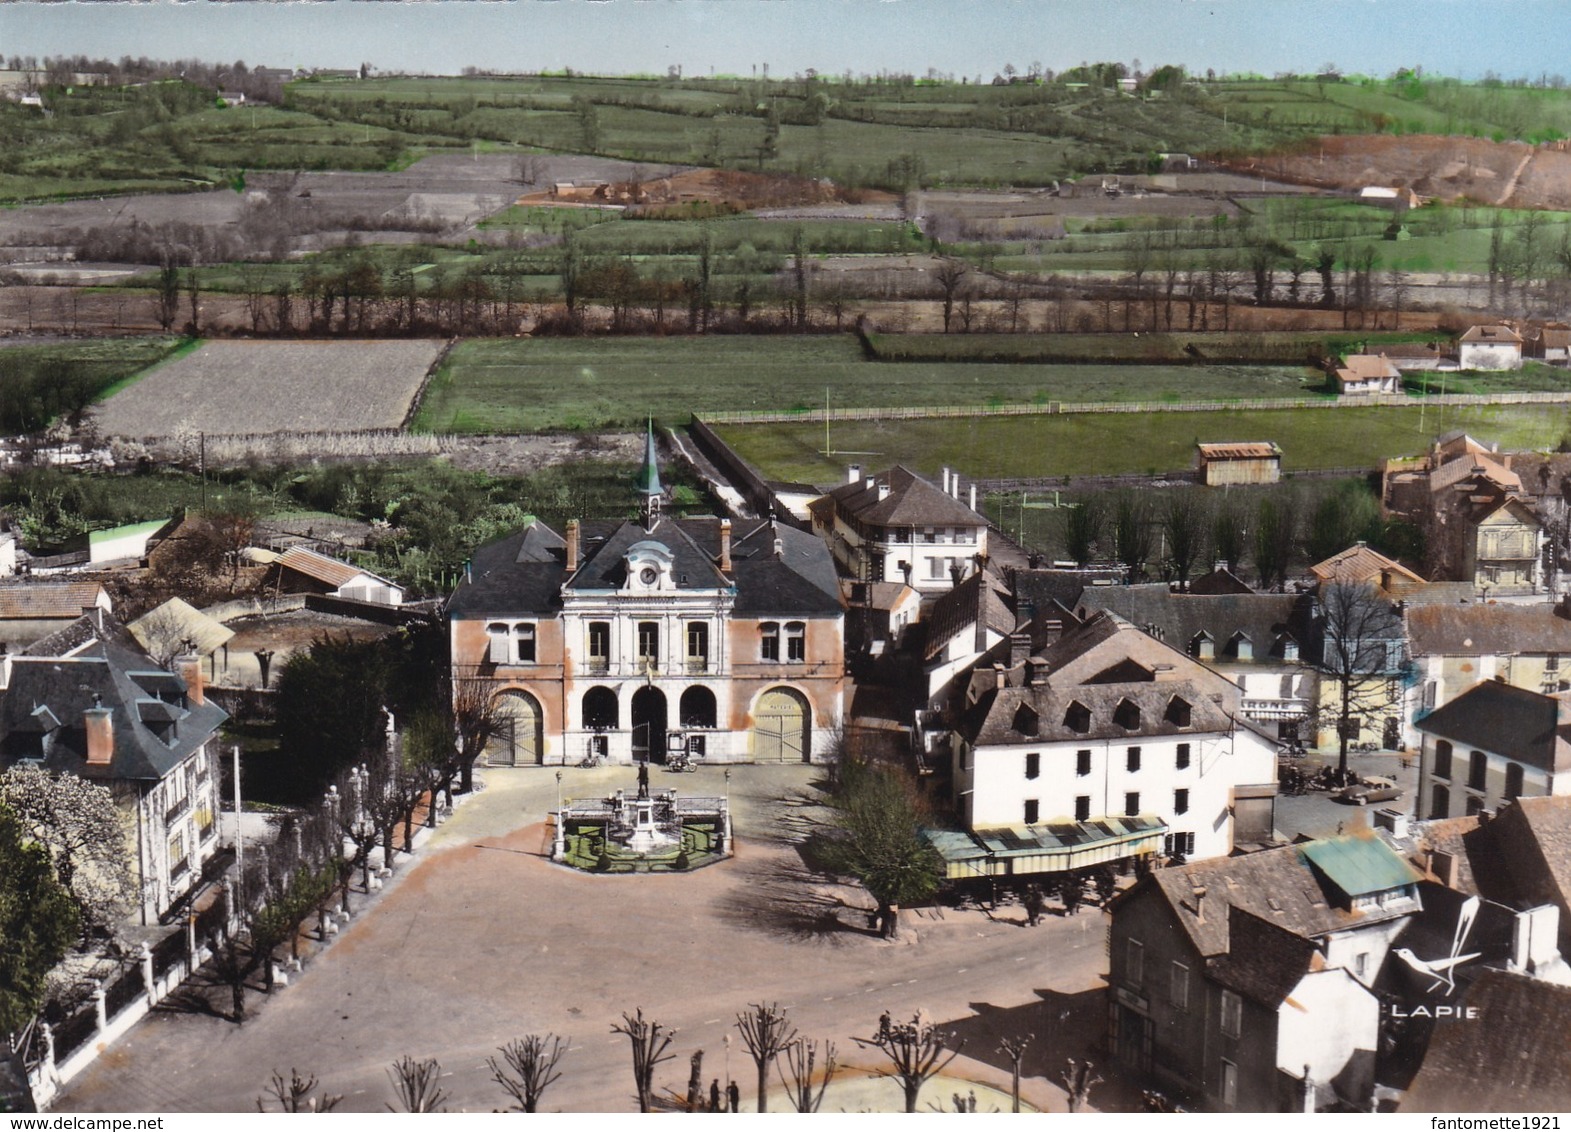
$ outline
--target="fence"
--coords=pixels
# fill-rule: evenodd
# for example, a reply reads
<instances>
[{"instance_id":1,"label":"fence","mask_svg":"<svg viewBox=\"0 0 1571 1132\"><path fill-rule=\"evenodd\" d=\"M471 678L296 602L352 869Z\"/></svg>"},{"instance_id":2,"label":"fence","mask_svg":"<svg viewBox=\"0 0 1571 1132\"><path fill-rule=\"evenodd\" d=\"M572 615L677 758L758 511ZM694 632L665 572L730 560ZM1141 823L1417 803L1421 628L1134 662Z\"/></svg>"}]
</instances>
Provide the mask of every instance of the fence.
<instances>
[{"instance_id":1,"label":"fence","mask_svg":"<svg viewBox=\"0 0 1571 1132\"><path fill-rule=\"evenodd\" d=\"M695 427L700 424L820 423L839 421L853 421L1075 414L1252 411L1441 405L1571 404L1571 390L1543 392L1508 392L1488 394L1439 394L1413 398L1401 394L1345 397L1242 399L1205 401L1053 402L959 406L902 406L813 409L782 411L706 411L701 422L695 418Z\"/></svg>"}]
</instances>

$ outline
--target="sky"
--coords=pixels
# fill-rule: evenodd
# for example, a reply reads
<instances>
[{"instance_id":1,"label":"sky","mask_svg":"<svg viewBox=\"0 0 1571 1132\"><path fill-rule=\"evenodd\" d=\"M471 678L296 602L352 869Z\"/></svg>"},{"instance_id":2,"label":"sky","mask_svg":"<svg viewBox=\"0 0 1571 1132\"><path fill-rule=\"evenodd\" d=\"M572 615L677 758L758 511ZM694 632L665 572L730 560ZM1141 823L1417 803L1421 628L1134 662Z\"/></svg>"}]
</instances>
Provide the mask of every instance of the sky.
<instances>
[{"instance_id":1,"label":"sky","mask_svg":"<svg viewBox=\"0 0 1571 1132\"><path fill-rule=\"evenodd\" d=\"M125 55L299 67L352 67L368 61L380 70L453 75L468 66L501 71L576 70L605 74L661 74L678 64L688 78L716 73L748 75L768 64L770 74L907 72L990 78L1009 62L1022 72L1035 62L1056 70L1099 59L1154 66L1179 62L1194 72L1310 72L1332 62L1347 73L1385 75L1403 66L1475 80L1491 70L1505 79L1571 71L1563 50L1571 38L1571 3L1566 0L489 0L164 0L39 3L0 1L0 56Z\"/></svg>"}]
</instances>

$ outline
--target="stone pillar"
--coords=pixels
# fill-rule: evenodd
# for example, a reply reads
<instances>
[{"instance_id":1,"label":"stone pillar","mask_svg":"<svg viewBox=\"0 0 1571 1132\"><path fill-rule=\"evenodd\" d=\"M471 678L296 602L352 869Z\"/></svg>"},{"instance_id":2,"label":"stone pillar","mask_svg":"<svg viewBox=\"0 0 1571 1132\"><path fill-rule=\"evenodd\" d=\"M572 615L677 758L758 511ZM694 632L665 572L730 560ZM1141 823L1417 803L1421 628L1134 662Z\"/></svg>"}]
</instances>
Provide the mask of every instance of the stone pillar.
<instances>
[{"instance_id":1,"label":"stone pillar","mask_svg":"<svg viewBox=\"0 0 1571 1132\"><path fill-rule=\"evenodd\" d=\"M186 918L186 937L189 969L190 973L194 973L200 965L200 959L196 934L196 915L194 911L188 911Z\"/></svg>"},{"instance_id":2,"label":"stone pillar","mask_svg":"<svg viewBox=\"0 0 1571 1132\"><path fill-rule=\"evenodd\" d=\"M728 803L722 811L722 850L725 856L730 856L734 854L731 816Z\"/></svg>"},{"instance_id":3,"label":"stone pillar","mask_svg":"<svg viewBox=\"0 0 1571 1132\"><path fill-rule=\"evenodd\" d=\"M44 1051L43 1064L41 1068L44 1079L52 1079L56 1076L55 1042L52 1024L41 1022L40 1026L44 1044Z\"/></svg>"},{"instance_id":4,"label":"stone pillar","mask_svg":"<svg viewBox=\"0 0 1571 1132\"><path fill-rule=\"evenodd\" d=\"M106 1030L108 1023L106 1001L106 989L103 981L98 981L92 994L95 1010L97 1031L101 1034Z\"/></svg>"},{"instance_id":5,"label":"stone pillar","mask_svg":"<svg viewBox=\"0 0 1571 1132\"><path fill-rule=\"evenodd\" d=\"M563 810L558 809L555 814L555 829L552 859L559 862L565 859L565 827Z\"/></svg>"},{"instance_id":6,"label":"stone pillar","mask_svg":"<svg viewBox=\"0 0 1571 1132\"><path fill-rule=\"evenodd\" d=\"M160 999L155 987L155 977L152 952L144 941L139 946L139 956L144 983L144 988L150 1006L156 1005Z\"/></svg>"}]
</instances>

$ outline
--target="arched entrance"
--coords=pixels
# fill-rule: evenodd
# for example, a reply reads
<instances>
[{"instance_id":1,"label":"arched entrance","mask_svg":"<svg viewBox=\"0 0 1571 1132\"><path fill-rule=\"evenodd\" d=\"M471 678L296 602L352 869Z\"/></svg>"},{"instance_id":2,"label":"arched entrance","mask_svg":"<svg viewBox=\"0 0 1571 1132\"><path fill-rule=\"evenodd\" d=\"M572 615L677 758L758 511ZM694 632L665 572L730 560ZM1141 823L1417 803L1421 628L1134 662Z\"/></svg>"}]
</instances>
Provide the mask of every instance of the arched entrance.
<instances>
[{"instance_id":1,"label":"arched entrance","mask_svg":"<svg viewBox=\"0 0 1571 1132\"><path fill-rule=\"evenodd\" d=\"M584 729L597 731L616 730L619 724L619 707L615 692L606 687L598 686L590 689L585 693L582 702L582 720Z\"/></svg>"},{"instance_id":2,"label":"arched entrance","mask_svg":"<svg viewBox=\"0 0 1571 1132\"><path fill-rule=\"evenodd\" d=\"M494 737L486 752L488 765L495 766L537 765L543 762L544 754L542 715L539 703L529 694L518 691L504 691L498 695L496 701L498 724Z\"/></svg>"},{"instance_id":3,"label":"arched entrance","mask_svg":"<svg viewBox=\"0 0 1571 1132\"><path fill-rule=\"evenodd\" d=\"M680 724L683 729L696 728L715 728L717 718L717 706L714 694L707 686L695 685L684 690L679 701L679 716Z\"/></svg>"},{"instance_id":4,"label":"arched entrance","mask_svg":"<svg viewBox=\"0 0 1571 1132\"><path fill-rule=\"evenodd\" d=\"M667 703L664 693L654 687L644 686L634 693L631 704L632 744L634 761L645 761L664 762L666 755Z\"/></svg>"},{"instance_id":5,"label":"arched entrance","mask_svg":"<svg viewBox=\"0 0 1571 1132\"><path fill-rule=\"evenodd\" d=\"M768 690L760 697L754 712L754 731L753 750L755 762L810 762L811 750L808 731L810 714L807 702L801 694L789 688L779 687Z\"/></svg>"}]
</instances>

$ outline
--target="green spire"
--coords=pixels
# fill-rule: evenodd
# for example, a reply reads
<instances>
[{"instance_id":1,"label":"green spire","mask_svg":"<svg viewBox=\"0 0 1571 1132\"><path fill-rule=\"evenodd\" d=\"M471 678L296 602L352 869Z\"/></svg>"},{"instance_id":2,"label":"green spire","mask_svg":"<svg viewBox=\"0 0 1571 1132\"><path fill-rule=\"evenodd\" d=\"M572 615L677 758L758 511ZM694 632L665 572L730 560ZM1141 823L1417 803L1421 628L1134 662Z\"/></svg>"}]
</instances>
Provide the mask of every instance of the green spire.
<instances>
[{"instance_id":1,"label":"green spire","mask_svg":"<svg viewBox=\"0 0 1571 1132\"><path fill-rule=\"evenodd\" d=\"M635 478L635 490L645 497L657 497L663 494L663 487L660 480L657 457L651 418L647 424L645 452L642 466Z\"/></svg>"}]
</instances>

